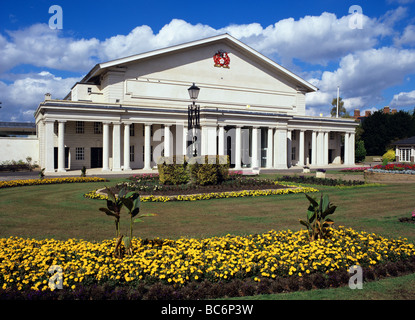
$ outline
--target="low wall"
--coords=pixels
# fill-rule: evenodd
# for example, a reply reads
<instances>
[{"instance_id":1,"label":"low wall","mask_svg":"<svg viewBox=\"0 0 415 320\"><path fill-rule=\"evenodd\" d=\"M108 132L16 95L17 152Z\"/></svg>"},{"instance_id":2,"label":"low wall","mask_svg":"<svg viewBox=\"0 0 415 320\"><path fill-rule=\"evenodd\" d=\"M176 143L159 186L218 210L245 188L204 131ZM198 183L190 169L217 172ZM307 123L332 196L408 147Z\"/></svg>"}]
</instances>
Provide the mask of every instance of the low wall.
<instances>
[{"instance_id":1,"label":"low wall","mask_svg":"<svg viewBox=\"0 0 415 320\"><path fill-rule=\"evenodd\" d=\"M390 173L372 172L364 171L364 177L366 182L410 182L415 183L415 175L409 174Z\"/></svg>"},{"instance_id":2,"label":"low wall","mask_svg":"<svg viewBox=\"0 0 415 320\"><path fill-rule=\"evenodd\" d=\"M26 163L26 159L29 155L32 159L32 164L39 164L39 143L37 137L0 137L0 163L4 161L10 161L12 160L17 161L22 160Z\"/></svg>"}]
</instances>

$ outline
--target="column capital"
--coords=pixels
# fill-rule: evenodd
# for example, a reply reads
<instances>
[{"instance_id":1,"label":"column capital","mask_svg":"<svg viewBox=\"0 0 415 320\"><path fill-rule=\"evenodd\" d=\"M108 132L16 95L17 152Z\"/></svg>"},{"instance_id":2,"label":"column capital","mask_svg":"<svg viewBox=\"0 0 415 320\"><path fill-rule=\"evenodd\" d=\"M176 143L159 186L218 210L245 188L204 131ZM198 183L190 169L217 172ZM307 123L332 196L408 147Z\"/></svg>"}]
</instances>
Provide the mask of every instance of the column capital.
<instances>
[{"instance_id":1,"label":"column capital","mask_svg":"<svg viewBox=\"0 0 415 320\"><path fill-rule=\"evenodd\" d=\"M68 121L66 120L58 120L58 123L65 123Z\"/></svg>"}]
</instances>

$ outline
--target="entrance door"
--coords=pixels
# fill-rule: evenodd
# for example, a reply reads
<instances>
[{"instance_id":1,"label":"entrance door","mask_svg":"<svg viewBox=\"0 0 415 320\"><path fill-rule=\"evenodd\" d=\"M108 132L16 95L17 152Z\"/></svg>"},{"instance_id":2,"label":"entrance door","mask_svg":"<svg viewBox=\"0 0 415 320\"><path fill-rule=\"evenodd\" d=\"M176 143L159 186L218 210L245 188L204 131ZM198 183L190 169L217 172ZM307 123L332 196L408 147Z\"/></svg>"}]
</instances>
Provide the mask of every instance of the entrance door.
<instances>
[{"instance_id":1,"label":"entrance door","mask_svg":"<svg viewBox=\"0 0 415 320\"><path fill-rule=\"evenodd\" d=\"M93 168L102 168L102 161L103 155L102 157L103 152L103 148L101 147L91 147L91 163L90 167Z\"/></svg>"},{"instance_id":2,"label":"entrance door","mask_svg":"<svg viewBox=\"0 0 415 320\"><path fill-rule=\"evenodd\" d=\"M54 169L57 169L58 167L58 147L54 147ZM65 168L68 168L69 166L69 147L65 147Z\"/></svg>"}]
</instances>

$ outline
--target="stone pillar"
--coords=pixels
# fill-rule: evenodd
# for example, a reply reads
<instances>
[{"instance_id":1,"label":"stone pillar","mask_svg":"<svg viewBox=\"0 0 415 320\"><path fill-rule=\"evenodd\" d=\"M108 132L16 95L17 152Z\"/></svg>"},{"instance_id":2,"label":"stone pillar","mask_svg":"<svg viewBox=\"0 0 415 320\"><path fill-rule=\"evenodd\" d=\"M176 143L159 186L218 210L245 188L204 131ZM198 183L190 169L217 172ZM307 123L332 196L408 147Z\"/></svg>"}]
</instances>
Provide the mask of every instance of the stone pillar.
<instances>
[{"instance_id":1,"label":"stone pillar","mask_svg":"<svg viewBox=\"0 0 415 320\"><path fill-rule=\"evenodd\" d=\"M45 140L44 138L45 143L44 148L44 163L45 173L50 172L54 172L54 120L45 120L45 128L44 132Z\"/></svg>"},{"instance_id":2,"label":"stone pillar","mask_svg":"<svg viewBox=\"0 0 415 320\"><path fill-rule=\"evenodd\" d=\"M258 156L259 152L258 143L258 127L253 127L252 130L252 157L251 168L253 169L257 169L259 168L258 161Z\"/></svg>"},{"instance_id":3,"label":"stone pillar","mask_svg":"<svg viewBox=\"0 0 415 320\"><path fill-rule=\"evenodd\" d=\"M287 166L288 168L292 166L292 130L287 130Z\"/></svg>"},{"instance_id":4,"label":"stone pillar","mask_svg":"<svg viewBox=\"0 0 415 320\"><path fill-rule=\"evenodd\" d=\"M328 165L329 163L329 158L328 160L329 152L329 141L328 136L329 138L329 134L328 132L324 132L324 148L323 155L324 155L323 159L323 163L324 165Z\"/></svg>"},{"instance_id":5,"label":"stone pillar","mask_svg":"<svg viewBox=\"0 0 415 320\"><path fill-rule=\"evenodd\" d=\"M349 155L350 153L349 163L350 165L354 165L355 163L355 133L353 132L351 133L350 134L350 138L349 140L350 146Z\"/></svg>"},{"instance_id":6,"label":"stone pillar","mask_svg":"<svg viewBox=\"0 0 415 320\"><path fill-rule=\"evenodd\" d=\"M346 132L344 136L344 163L345 165L349 165L350 164L349 159L350 161L350 146L349 137L349 133Z\"/></svg>"},{"instance_id":7,"label":"stone pillar","mask_svg":"<svg viewBox=\"0 0 415 320\"><path fill-rule=\"evenodd\" d=\"M304 152L305 148L305 134L304 130L300 130L299 139L299 160L298 165L300 166L304 166L305 164L305 156Z\"/></svg>"},{"instance_id":8,"label":"stone pillar","mask_svg":"<svg viewBox=\"0 0 415 320\"><path fill-rule=\"evenodd\" d=\"M65 167L65 151L64 134L65 122L67 121L58 121L58 168L57 172L66 172Z\"/></svg>"},{"instance_id":9,"label":"stone pillar","mask_svg":"<svg viewBox=\"0 0 415 320\"><path fill-rule=\"evenodd\" d=\"M267 144L267 156L266 167L268 168L272 168L273 166L273 128L269 127L268 129Z\"/></svg>"},{"instance_id":10,"label":"stone pillar","mask_svg":"<svg viewBox=\"0 0 415 320\"><path fill-rule=\"evenodd\" d=\"M103 122L103 164L102 171L107 171L111 170L109 168L109 123L107 122Z\"/></svg>"},{"instance_id":11,"label":"stone pillar","mask_svg":"<svg viewBox=\"0 0 415 320\"><path fill-rule=\"evenodd\" d=\"M112 145L113 152L112 157L113 155L113 165L112 170L115 171L120 171L121 169L121 146L120 142L121 136L121 123L119 122L113 122L113 147Z\"/></svg>"},{"instance_id":12,"label":"stone pillar","mask_svg":"<svg viewBox=\"0 0 415 320\"><path fill-rule=\"evenodd\" d=\"M287 169L287 130L278 128L275 130L274 137L274 168L279 169Z\"/></svg>"},{"instance_id":13,"label":"stone pillar","mask_svg":"<svg viewBox=\"0 0 415 320\"><path fill-rule=\"evenodd\" d=\"M316 131L312 131L312 144L311 161L311 165L316 165L317 163L317 146Z\"/></svg>"},{"instance_id":14,"label":"stone pillar","mask_svg":"<svg viewBox=\"0 0 415 320\"><path fill-rule=\"evenodd\" d=\"M145 124L144 141L144 169L146 170L150 170L151 168L151 124Z\"/></svg>"},{"instance_id":15,"label":"stone pillar","mask_svg":"<svg viewBox=\"0 0 415 320\"><path fill-rule=\"evenodd\" d=\"M170 157L171 155L171 139L170 124L165 124L164 127L164 156L166 157Z\"/></svg>"},{"instance_id":16,"label":"stone pillar","mask_svg":"<svg viewBox=\"0 0 415 320\"><path fill-rule=\"evenodd\" d=\"M219 125L219 129L218 146L218 155L225 155L225 138L224 129L224 125Z\"/></svg>"},{"instance_id":17,"label":"stone pillar","mask_svg":"<svg viewBox=\"0 0 415 320\"><path fill-rule=\"evenodd\" d=\"M124 123L124 171L128 171L131 170L130 163L130 124L128 123Z\"/></svg>"},{"instance_id":18,"label":"stone pillar","mask_svg":"<svg viewBox=\"0 0 415 320\"><path fill-rule=\"evenodd\" d=\"M241 169L241 126L236 126L235 139L235 169Z\"/></svg>"}]
</instances>

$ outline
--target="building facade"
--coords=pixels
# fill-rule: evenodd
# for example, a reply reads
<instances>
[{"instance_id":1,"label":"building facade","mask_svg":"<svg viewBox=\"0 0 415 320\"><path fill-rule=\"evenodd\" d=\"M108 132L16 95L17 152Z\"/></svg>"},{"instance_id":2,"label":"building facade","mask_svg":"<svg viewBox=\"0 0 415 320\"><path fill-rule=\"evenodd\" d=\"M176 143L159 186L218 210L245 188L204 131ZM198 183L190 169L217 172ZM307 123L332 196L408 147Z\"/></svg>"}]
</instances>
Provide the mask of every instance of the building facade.
<instances>
[{"instance_id":1,"label":"building facade","mask_svg":"<svg viewBox=\"0 0 415 320\"><path fill-rule=\"evenodd\" d=\"M222 155L229 155L232 167L239 169L247 167L254 168L285 169L292 166L323 166L331 163L349 165L354 164L354 140L356 122L352 120L320 117L310 117L305 115L305 95L319 89L231 36L225 34L218 36L98 64L79 82L75 84L64 100L54 100L48 93L35 114L39 145L39 162L46 172L63 171L83 168L100 168L104 171L128 171L132 169L144 169L149 170L155 166L160 156L183 155ZM187 91L193 82L201 89L196 103L200 108L200 128L188 130L188 107L192 102Z\"/></svg>"}]
</instances>

